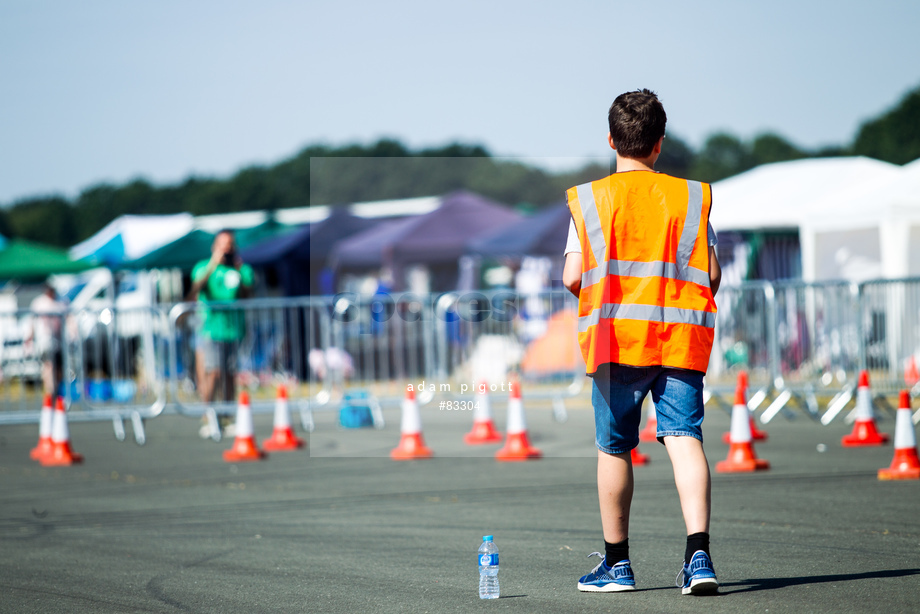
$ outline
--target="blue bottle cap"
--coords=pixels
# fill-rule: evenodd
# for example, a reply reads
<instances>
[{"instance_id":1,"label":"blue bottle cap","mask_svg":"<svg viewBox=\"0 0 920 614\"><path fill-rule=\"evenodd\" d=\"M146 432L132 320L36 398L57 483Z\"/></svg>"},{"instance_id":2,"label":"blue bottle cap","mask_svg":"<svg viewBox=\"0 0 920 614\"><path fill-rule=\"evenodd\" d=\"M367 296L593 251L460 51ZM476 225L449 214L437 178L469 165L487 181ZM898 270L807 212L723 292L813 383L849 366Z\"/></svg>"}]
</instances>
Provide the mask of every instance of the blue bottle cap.
<instances>
[{"instance_id":1,"label":"blue bottle cap","mask_svg":"<svg viewBox=\"0 0 920 614\"><path fill-rule=\"evenodd\" d=\"M483 541L492 542L493 540L493 535L487 535L483 536Z\"/></svg>"}]
</instances>

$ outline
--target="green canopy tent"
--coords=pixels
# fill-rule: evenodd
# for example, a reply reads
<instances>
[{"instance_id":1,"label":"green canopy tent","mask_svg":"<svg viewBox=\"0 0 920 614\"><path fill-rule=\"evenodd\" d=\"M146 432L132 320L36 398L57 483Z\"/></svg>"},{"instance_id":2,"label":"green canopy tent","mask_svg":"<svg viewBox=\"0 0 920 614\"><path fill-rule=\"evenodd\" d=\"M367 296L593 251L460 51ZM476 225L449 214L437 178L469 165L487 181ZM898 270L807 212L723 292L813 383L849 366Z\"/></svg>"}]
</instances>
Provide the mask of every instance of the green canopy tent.
<instances>
[{"instance_id":1,"label":"green canopy tent","mask_svg":"<svg viewBox=\"0 0 920 614\"><path fill-rule=\"evenodd\" d=\"M197 262L211 257L211 248L214 238L214 234L197 229L135 260L125 262L122 267L138 270L176 268L189 272Z\"/></svg>"},{"instance_id":2,"label":"green canopy tent","mask_svg":"<svg viewBox=\"0 0 920 614\"><path fill-rule=\"evenodd\" d=\"M53 274L74 273L86 270L93 267L91 263L71 260L66 250L22 239L13 238L0 242L0 279L16 279L22 281L40 281Z\"/></svg>"},{"instance_id":3,"label":"green canopy tent","mask_svg":"<svg viewBox=\"0 0 920 614\"><path fill-rule=\"evenodd\" d=\"M201 229L197 229L135 260L124 263L122 267L137 270L177 268L188 272L199 262L210 258L212 245L215 234ZM279 223L272 218L254 227L234 230L238 249L243 249L251 245L292 231L295 227Z\"/></svg>"},{"instance_id":4,"label":"green canopy tent","mask_svg":"<svg viewBox=\"0 0 920 614\"><path fill-rule=\"evenodd\" d=\"M273 217L271 217L264 222L251 228L239 229L235 231L237 247L243 249L271 238L279 237L295 230L300 227L280 223Z\"/></svg>"}]
</instances>

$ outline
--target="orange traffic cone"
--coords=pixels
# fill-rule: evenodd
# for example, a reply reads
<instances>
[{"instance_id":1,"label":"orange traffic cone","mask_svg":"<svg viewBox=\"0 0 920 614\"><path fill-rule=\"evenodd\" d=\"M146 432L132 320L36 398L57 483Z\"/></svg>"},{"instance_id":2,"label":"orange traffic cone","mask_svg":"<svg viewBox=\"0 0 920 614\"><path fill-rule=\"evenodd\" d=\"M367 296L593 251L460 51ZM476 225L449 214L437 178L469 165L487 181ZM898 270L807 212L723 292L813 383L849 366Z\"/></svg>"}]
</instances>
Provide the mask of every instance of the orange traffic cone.
<instances>
[{"instance_id":1,"label":"orange traffic cone","mask_svg":"<svg viewBox=\"0 0 920 614\"><path fill-rule=\"evenodd\" d=\"M744 390L739 386L736 390L735 403L732 410L729 453L726 460L716 463L716 471L721 473L748 472L769 469L769 461L757 458L753 446L750 428L749 412L744 399Z\"/></svg>"},{"instance_id":2,"label":"orange traffic cone","mask_svg":"<svg viewBox=\"0 0 920 614\"><path fill-rule=\"evenodd\" d=\"M286 387L282 385L278 387L275 407L273 433L271 437L263 442L263 448L268 451L293 451L303 447L306 443L294 434L291 424Z\"/></svg>"},{"instance_id":3,"label":"orange traffic cone","mask_svg":"<svg viewBox=\"0 0 920 614\"><path fill-rule=\"evenodd\" d=\"M647 442L652 442L657 440L657 415L654 403L647 401L646 424L645 428L639 432L639 437L640 441Z\"/></svg>"},{"instance_id":4,"label":"orange traffic cone","mask_svg":"<svg viewBox=\"0 0 920 614\"><path fill-rule=\"evenodd\" d=\"M34 460L39 460L43 457L50 455L53 449L52 434L53 417L52 398L50 394L46 394L44 397L40 415L39 432L39 439L36 447L30 451L30 457Z\"/></svg>"},{"instance_id":5,"label":"orange traffic cone","mask_svg":"<svg viewBox=\"0 0 920 614\"><path fill-rule=\"evenodd\" d=\"M413 389L407 388L405 398L402 404L401 427L401 438L398 446L391 451L390 455L393 460L407 460L431 458L433 454L432 450L425 445L422 437L421 418L420 413Z\"/></svg>"},{"instance_id":6,"label":"orange traffic cone","mask_svg":"<svg viewBox=\"0 0 920 614\"><path fill-rule=\"evenodd\" d=\"M877 479L884 480L920 479L920 460L917 449L911 409L909 392L903 389L900 393L899 404L896 416L896 423L894 443L895 452L891 466L886 469L879 469Z\"/></svg>"},{"instance_id":7,"label":"orange traffic cone","mask_svg":"<svg viewBox=\"0 0 920 614\"><path fill-rule=\"evenodd\" d=\"M920 379L920 372L918 369L915 358L912 354L906 363L904 376L905 384L909 387L914 387Z\"/></svg>"},{"instance_id":8,"label":"orange traffic cone","mask_svg":"<svg viewBox=\"0 0 920 614\"><path fill-rule=\"evenodd\" d=\"M520 382L512 382L507 412L507 438L505 444L496 454L496 459L502 461L519 461L542 458L542 452L530 444L528 436L525 415L521 399Z\"/></svg>"},{"instance_id":9,"label":"orange traffic cone","mask_svg":"<svg viewBox=\"0 0 920 614\"><path fill-rule=\"evenodd\" d=\"M236 430L235 438L232 448L223 452L223 457L226 462L241 462L256 461L264 459L266 455L263 451L259 449L254 437L252 416L248 391L241 391L239 400L235 424Z\"/></svg>"},{"instance_id":10,"label":"orange traffic cone","mask_svg":"<svg viewBox=\"0 0 920 614\"><path fill-rule=\"evenodd\" d=\"M474 403L473 420L473 426L471 431L464 436L464 442L469 445L476 445L501 442L503 437L501 433L496 430L491 411L487 389L487 385L484 381L479 387L477 397Z\"/></svg>"},{"instance_id":11,"label":"orange traffic cone","mask_svg":"<svg viewBox=\"0 0 920 614\"><path fill-rule=\"evenodd\" d=\"M748 407L749 421L749 426L751 433L751 437L753 441L765 441L768 437L767 433L762 431L757 428L753 412ZM748 376L746 371L740 371L738 377L737 386L736 390L742 390L744 405L747 407ZM726 444L731 444L731 432L724 432L722 438L723 442Z\"/></svg>"},{"instance_id":12,"label":"orange traffic cone","mask_svg":"<svg viewBox=\"0 0 920 614\"><path fill-rule=\"evenodd\" d=\"M843 437L841 442L844 447L869 446L875 446L882 445L888 442L889 436L877 431L873 413L871 394L869 386L869 380L867 371L863 370L860 374L857 392L856 417L852 433Z\"/></svg>"},{"instance_id":13,"label":"orange traffic cone","mask_svg":"<svg viewBox=\"0 0 920 614\"><path fill-rule=\"evenodd\" d=\"M52 449L49 454L40 458L39 462L45 466L62 466L76 464L83 461L83 456L75 453L71 450L68 424L63 399L58 396L52 421Z\"/></svg>"},{"instance_id":14,"label":"orange traffic cone","mask_svg":"<svg viewBox=\"0 0 920 614\"><path fill-rule=\"evenodd\" d=\"M631 460L633 465L638 466L647 465L650 461L650 457L647 455L639 452L638 447L631 449Z\"/></svg>"}]
</instances>

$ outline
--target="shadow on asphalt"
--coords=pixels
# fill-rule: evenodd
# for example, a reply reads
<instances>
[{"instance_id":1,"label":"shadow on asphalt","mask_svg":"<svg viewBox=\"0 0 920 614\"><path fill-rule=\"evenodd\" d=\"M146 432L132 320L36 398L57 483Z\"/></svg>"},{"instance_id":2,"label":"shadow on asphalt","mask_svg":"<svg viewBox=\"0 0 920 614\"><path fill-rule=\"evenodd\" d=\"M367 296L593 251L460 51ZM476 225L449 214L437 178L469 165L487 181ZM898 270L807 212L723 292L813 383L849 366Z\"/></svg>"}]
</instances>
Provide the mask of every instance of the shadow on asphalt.
<instances>
[{"instance_id":1,"label":"shadow on asphalt","mask_svg":"<svg viewBox=\"0 0 920 614\"><path fill-rule=\"evenodd\" d=\"M745 592L777 589L793 586L871 579L894 578L915 575L920 575L920 569L915 569L887 570L848 574L840 574L798 577L751 579L725 583L720 584L720 594L724 595ZM735 590L724 590L731 587L741 587Z\"/></svg>"}]
</instances>

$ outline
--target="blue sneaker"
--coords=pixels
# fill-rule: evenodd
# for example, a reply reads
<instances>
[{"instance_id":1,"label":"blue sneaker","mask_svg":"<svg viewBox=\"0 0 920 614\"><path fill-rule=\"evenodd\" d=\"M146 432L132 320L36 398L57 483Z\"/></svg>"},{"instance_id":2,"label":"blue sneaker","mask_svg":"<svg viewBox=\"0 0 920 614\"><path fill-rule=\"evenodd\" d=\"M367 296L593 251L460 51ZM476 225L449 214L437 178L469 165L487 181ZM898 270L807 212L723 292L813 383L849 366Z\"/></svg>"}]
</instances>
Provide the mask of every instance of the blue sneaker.
<instances>
[{"instance_id":1,"label":"blue sneaker","mask_svg":"<svg viewBox=\"0 0 920 614\"><path fill-rule=\"evenodd\" d=\"M588 574L579 579L577 586L580 591L589 592L618 592L635 590L635 581L629 560L624 560L617 563L611 568L606 565L603 554L594 551L587 557L598 556L603 560Z\"/></svg>"},{"instance_id":2,"label":"blue sneaker","mask_svg":"<svg viewBox=\"0 0 920 614\"><path fill-rule=\"evenodd\" d=\"M684 564L676 579L676 585L681 588L683 595L691 594L695 595L716 593L719 586L711 559L704 551L698 550L693 555L689 564Z\"/></svg>"}]
</instances>

